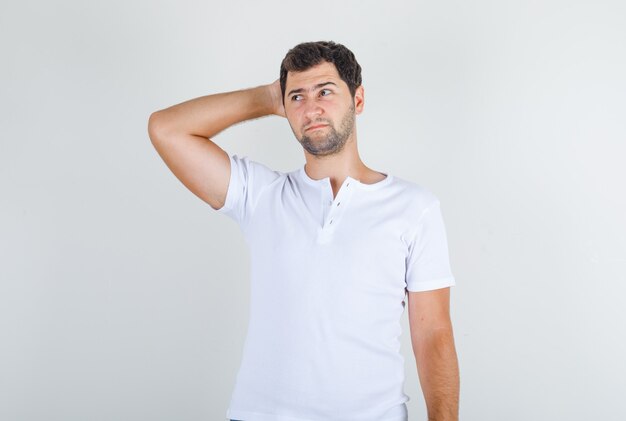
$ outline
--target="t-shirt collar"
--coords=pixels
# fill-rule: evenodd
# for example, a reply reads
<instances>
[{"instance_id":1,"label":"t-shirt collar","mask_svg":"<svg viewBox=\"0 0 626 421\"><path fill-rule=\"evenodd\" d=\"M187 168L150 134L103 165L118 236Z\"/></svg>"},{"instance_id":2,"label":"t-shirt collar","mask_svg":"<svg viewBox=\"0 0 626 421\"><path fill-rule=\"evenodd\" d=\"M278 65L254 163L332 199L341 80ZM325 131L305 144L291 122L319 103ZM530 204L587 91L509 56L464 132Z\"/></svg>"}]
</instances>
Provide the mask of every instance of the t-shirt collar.
<instances>
[{"instance_id":1,"label":"t-shirt collar","mask_svg":"<svg viewBox=\"0 0 626 421\"><path fill-rule=\"evenodd\" d=\"M372 190L380 188L388 184L392 181L393 177L390 173L382 173L388 176L386 178L378 182L371 184L366 184L361 182L353 177L347 176L347 179L356 186L361 189L368 190ZM310 185L317 187L330 183L330 177L325 177L321 179L313 179L306 173L305 168L305 163L298 169L298 174L301 180Z\"/></svg>"}]
</instances>

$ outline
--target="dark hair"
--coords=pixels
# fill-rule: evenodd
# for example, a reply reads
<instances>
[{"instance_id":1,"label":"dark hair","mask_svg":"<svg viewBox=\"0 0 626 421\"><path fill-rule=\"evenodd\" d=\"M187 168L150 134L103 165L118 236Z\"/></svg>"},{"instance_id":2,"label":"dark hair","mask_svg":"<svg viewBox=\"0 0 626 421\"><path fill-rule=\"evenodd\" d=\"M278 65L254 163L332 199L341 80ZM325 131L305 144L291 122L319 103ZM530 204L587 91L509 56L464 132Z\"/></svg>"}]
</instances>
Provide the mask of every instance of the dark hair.
<instances>
[{"instance_id":1,"label":"dark hair","mask_svg":"<svg viewBox=\"0 0 626 421\"><path fill-rule=\"evenodd\" d=\"M283 60L280 67L280 82L283 105L285 100L285 94L287 75L289 71L296 72L304 71L324 61L334 64L341 79L346 83L353 98L357 87L361 85L362 81L361 74L361 68L352 52L342 44L335 43L332 41L303 42L289 50Z\"/></svg>"}]
</instances>

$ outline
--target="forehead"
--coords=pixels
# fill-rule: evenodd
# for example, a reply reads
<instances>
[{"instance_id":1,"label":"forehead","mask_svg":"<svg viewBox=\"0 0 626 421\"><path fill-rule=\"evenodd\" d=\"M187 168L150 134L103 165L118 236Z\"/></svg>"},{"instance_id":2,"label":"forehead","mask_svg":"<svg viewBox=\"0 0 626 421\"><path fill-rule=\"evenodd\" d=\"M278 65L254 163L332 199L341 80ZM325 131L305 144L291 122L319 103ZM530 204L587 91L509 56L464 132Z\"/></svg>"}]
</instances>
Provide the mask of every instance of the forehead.
<instances>
[{"instance_id":1,"label":"forehead","mask_svg":"<svg viewBox=\"0 0 626 421\"><path fill-rule=\"evenodd\" d=\"M295 72L289 71L286 82L286 88L291 89L308 88L316 83L328 81L332 81L338 84L343 83L333 63L325 62L325 61L304 71L300 72Z\"/></svg>"}]
</instances>

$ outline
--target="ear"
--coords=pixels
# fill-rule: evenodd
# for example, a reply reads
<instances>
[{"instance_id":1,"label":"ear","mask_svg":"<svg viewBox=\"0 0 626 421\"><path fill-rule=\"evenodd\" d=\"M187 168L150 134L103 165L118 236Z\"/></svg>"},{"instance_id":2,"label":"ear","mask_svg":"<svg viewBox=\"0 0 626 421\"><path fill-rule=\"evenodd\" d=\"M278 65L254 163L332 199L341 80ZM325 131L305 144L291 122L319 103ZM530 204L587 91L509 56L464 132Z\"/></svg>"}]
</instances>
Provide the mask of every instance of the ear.
<instances>
[{"instance_id":1,"label":"ear","mask_svg":"<svg viewBox=\"0 0 626 421\"><path fill-rule=\"evenodd\" d=\"M364 90L363 85L361 85L356 88L355 93L354 99L355 105L355 114L359 114L363 111L364 103Z\"/></svg>"}]
</instances>

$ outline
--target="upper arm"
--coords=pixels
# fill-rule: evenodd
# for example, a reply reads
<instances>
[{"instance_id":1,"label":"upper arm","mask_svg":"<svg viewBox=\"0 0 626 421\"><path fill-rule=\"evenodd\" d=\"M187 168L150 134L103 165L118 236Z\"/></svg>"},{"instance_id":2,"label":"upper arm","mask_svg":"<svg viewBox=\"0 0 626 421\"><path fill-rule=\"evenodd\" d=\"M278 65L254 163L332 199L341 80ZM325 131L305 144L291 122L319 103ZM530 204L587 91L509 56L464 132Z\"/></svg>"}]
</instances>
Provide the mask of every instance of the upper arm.
<instances>
[{"instance_id":1,"label":"upper arm","mask_svg":"<svg viewBox=\"0 0 626 421\"><path fill-rule=\"evenodd\" d=\"M430 205L421 211L419 218L413 225L413 230L408 239L409 245L406 260L406 280L407 290L414 292L435 290L455 285L455 280L451 270L445 226L439 200L431 194Z\"/></svg>"},{"instance_id":2,"label":"upper arm","mask_svg":"<svg viewBox=\"0 0 626 421\"><path fill-rule=\"evenodd\" d=\"M224 205L229 184L231 167L229 156L226 152L211 140L197 135L182 133L165 132L159 125L158 111L150 116L148 129L150 138L155 148L168 167L181 182L192 192L215 209L219 209Z\"/></svg>"},{"instance_id":3,"label":"upper arm","mask_svg":"<svg viewBox=\"0 0 626 421\"><path fill-rule=\"evenodd\" d=\"M451 329L451 323L449 310L450 292L450 287L446 287L427 291L413 292L415 291L408 291L408 304L409 320L412 344L415 349L421 338L425 337L440 329Z\"/></svg>"}]
</instances>

